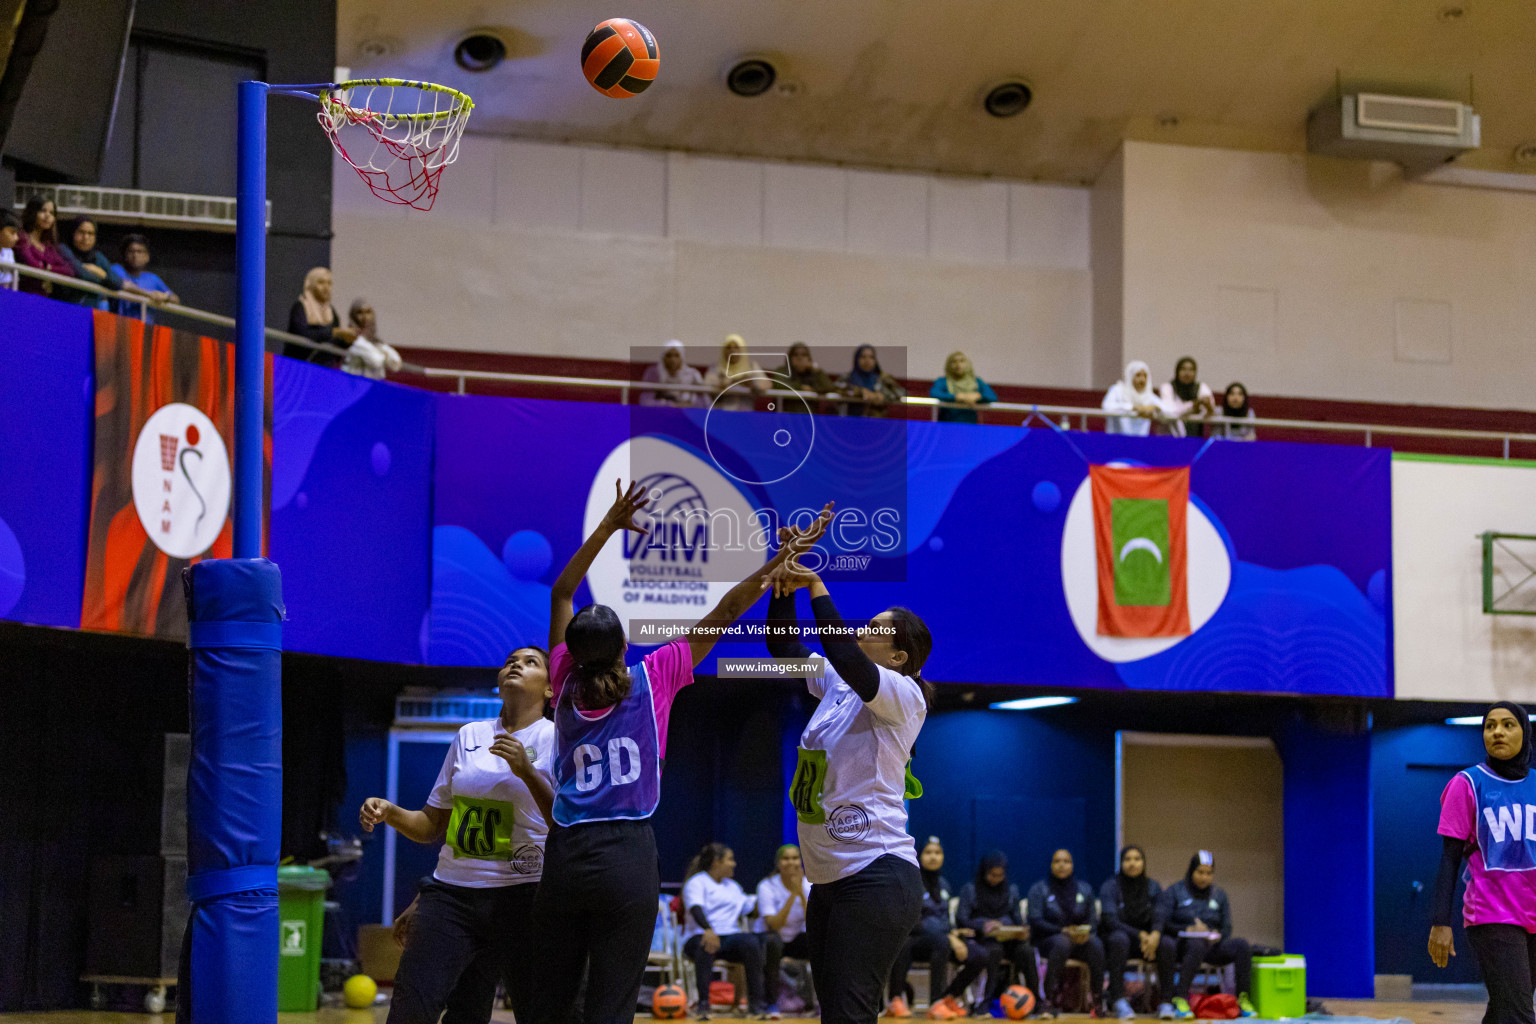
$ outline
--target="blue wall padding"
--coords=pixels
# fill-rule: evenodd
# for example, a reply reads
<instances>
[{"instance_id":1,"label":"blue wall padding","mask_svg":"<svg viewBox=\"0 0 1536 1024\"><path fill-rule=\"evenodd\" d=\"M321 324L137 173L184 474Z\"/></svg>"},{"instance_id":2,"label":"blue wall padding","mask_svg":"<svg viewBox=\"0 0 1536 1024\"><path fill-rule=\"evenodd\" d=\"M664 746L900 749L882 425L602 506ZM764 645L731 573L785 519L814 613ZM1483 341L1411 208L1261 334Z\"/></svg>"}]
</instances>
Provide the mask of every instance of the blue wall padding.
<instances>
[{"instance_id":1,"label":"blue wall padding","mask_svg":"<svg viewBox=\"0 0 1536 1024\"><path fill-rule=\"evenodd\" d=\"M1273 736L1283 762L1283 806L1286 952L1306 954L1309 997L1373 998L1374 994L1375 953L1370 732L1333 732L1299 719L1282 726Z\"/></svg>"},{"instance_id":2,"label":"blue wall padding","mask_svg":"<svg viewBox=\"0 0 1536 1024\"><path fill-rule=\"evenodd\" d=\"M281 829L281 622L284 615L279 567L265 558L199 561L185 571L190 653L191 751L187 794L191 970L180 995L190 1000L193 1022L270 1022L276 1018L279 927L276 875Z\"/></svg>"}]
</instances>

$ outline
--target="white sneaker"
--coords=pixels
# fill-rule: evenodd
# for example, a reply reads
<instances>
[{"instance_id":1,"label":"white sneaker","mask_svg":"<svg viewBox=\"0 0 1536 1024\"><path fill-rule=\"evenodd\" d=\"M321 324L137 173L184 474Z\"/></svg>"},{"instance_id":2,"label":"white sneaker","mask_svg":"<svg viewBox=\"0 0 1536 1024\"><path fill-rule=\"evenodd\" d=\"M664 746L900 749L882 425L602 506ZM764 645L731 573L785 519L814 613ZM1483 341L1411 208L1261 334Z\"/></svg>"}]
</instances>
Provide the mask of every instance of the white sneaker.
<instances>
[{"instance_id":1,"label":"white sneaker","mask_svg":"<svg viewBox=\"0 0 1536 1024\"><path fill-rule=\"evenodd\" d=\"M1116 1017L1121 1020L1130 1020L1135 1018L1135 1013L1133 1009L1126 998L1122 998L1115 1001L1113 1008Z\"/></svg>"},{"instance_id":2,"label":"white sneaker","mask_svg":"<svg viewBox=\"0 0 1536 1024\"><path fill-rule=\"evenodd\" d=\"M1160 1020L1171 1020L1175 1018L1175 1013L1173 1005L1168 1002L1164 1002L1158 1005L1157 1015Z\"/></svg>"}]
</instances>

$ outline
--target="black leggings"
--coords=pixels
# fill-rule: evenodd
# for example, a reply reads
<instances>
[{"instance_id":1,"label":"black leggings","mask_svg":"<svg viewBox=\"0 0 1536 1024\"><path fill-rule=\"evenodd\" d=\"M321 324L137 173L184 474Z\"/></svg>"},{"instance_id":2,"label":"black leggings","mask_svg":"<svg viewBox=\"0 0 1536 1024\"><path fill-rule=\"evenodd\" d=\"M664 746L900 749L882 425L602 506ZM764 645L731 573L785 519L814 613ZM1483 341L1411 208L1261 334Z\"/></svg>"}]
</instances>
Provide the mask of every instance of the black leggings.
<instances>
[{"instance_id":1,"label":"black leggings","mask_svg":"<svg viewBox=\"0 0 1536 1024\"><path fill-rule=\"evenodd\" d=\"M1489 1002L1482 1024L1533 1024L1536 1020L1533 1010L1533 998L1536 994L1536 936L1517 925L1500 923L1467 926L1465 932L1479 965L1489 996Z\"/></svg>"},{"instance_id":2,"label":"black leggings","mask_svg":"<svg viewBox=\"0 0 1536 1024\"><path fill-rule=\"evenodd\" d=\"M388 1016L388 1024L436 1024L447 1008L450 1021L467 1024L488 1021L497 983L504 970L514 1007L528 1012L530 993L531 918L537 885L524 884L490 888L473 888L433 881L420 891L415 921L398 969Z\"/></svg>"},{"instance_id":3,"label":"black leggings","mask_svg":"<svg viewBox=\"0 0 1536 1024\"><path fill-rule=\"evenodd\" d=\"M1103 943L1097 935L1092 935L1083 943L1075 943L1066 933L1058 933L1045 939L1040 945L1041 953L1046 957L1047 967L1045 980L1048 1000L1053 1003L1057 1003L1063 980L1063 973L1068 960L1074 958L1085 963L1089 970L1089 989L1087 995L1091 1006L1097 1006L1103 989L1106 959L1106 955Z\"/></svg>"},{"instance_id":4,"label":"black leggings","mask_svg":"<svg viewBox=\"0 0 1536 1024\"><path fill-rule=\"evenodd\" d=\"M809 943L804 931L786 943L778 931L768 931L757 934L756 938L762 943L764 959L763 969L764 985L764 1001L767 1006L777 1007L780 991L780 973L781 961L786 955L794 959L809 960Z\"/></svg>"},{"instance_id":5,"label":"black leggings","mask_svg":"<svg viewBox=\"0 0 1536 1024\"><path fill-rule=\"evenodd\" d=\"M756 935L746 932L737 932L719 936L720 946L714 954L704 948L702 934L693 935L684 944L683 953L693 961L700 1005L709 1006L709 988L713 965L716 959L742 964L746 979L749 1013L755 1015L763 1012L764 947Z\"/></svg>"},{"instance_id":6,"label":"black leggings","mask_svg":"<svg viewBox=\"0 0 1536 1024\"><path fill-rule=\"evenodd\" d=\"M1193 980L1202 962L1218 966L1235 965L1237 993L1244 994L1250 993L1252 962L1248 941L1230 936L1213 943L1207 939L1187 938L1178 940L1178 977L1173 990L1174 995L1187 1001Z\"/></svg>"},{"instance_id":7,"label":"black leggings","mask_svg":"<svg viewBox=\"0 0 1536 1024\"><path fill-rule=\"evenodd\" d=\"M537 935L534 976L540 979L531 1000L530 1024L568 1024L585 968L588 972L584 1003L579 1019L584 1024L629 1024L634 1018L658 913L659 871L654 835L649 820L588 823L551 829L546 847L544 871L533 913L533 934Z\"/></svg>"},{"instance_id":8,"label":"black leggings","mask_svg":"<svg viewBox=\"0 0 1536 1024\"><path fill-rule=\"evenodd\" d=\"M1138 958L1142 957L1139 931L1133 932L1127 928L1118 928L1104 936L1106 970L1108 977L1108 997L1111 1004L1125 996L1125 971L1133 949ZM1176 971L1176 944L1173 938L1165 936L1160 938L1155 958L1158 987L1165 999L1170 995Z\"/></svg>"},{"instance_id":9,"label":"black leggings","mask_svg":"<svg viewBox=\"0 0 1536 1024\"><path fill-rule=\"evenodd\" d=\"M882 1008L882 996L892 963L921 915L922 885L918 866L893 855L884 855L854 874L829 883L813 885L807 909L806 929L815 988L822 1013L821 1024L874 1024Z\"/></svg>"}]
</instances>

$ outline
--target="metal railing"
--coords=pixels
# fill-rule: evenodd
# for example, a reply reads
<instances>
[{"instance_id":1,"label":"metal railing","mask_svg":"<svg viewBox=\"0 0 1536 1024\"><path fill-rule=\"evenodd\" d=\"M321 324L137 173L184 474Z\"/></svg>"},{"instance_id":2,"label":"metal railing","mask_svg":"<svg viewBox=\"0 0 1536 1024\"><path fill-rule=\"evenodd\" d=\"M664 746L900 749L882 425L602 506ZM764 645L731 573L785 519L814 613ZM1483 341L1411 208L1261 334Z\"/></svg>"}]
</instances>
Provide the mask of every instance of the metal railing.
<instances>
[{"instance_id":1,"label":"metal railing","mask_svg":"<svg viewBox=\"0 0 1536 1024\"><path fill-rule=\"evenodd\" d=\"M1536 444L1536 434L1438 427L1266 418L1233 419L1213 417L1198 422L1214 425L1363 435L1366 448L1378 435L1497 442L1502 445L1502 457L1509 460L1511 443ZM717 391L706 385L667 384L605 378L587 378L434 367L403 362L401 370L433 379L455 380L457 394L466 394L469 380L559 388L585 388L618 391L620 404L630 404L630 392L693 392L712 397ZM937 421L940 409L1023 414L1027 421L1034 416L1060 418L1060 425L1066 429L1075 416L1085 431L1091 421L1125 418L1125 414L1092 407L997 402L981 405L946 402L924 396L906 396L898 404L931 408L931 418ZM233 330L235 319L177 304L156 304L132 293L118 292L81 280L18 264L4 264L0 270L14 270L28 276L133 304L141 308L140 320L146 308ZM269 349L273 342L295 345L344 357L346 349L266 327L265 333ZM757 393L767 397L808 398L794 390L771 389ZM816 401L861 404L840 394L825 398L818 395Z\"/></svg>"},{"instance_id":2,"label":"metal railing","mask_svg":"<svg viewBox=\"0 0 1536 1024\"><path fill-rule=\"evenodd\" d=\"M1241 419L1214 417L1197 421L1210 425L1363 434L1365 446L1370 447L1375 435L1428 437L1502 442L1503 458L1510 458L1510 443L1536 443L1536 434L1463 429L1252 417ZM642 381L548 376L492 371L427 367L420 372L427 377L457 380L457 393L466 394L469 380L619 390L621 404L629 404L629 392L694 392L713 397L717 390L705 385L662 384ZM1128 418L1126 414L1093 407L1049 405L1029 403L999 402L977 405L942 401L924 396L908 396L900 400L902 405L930 407L935 421L941 408L980 412L1001 412L1063 418L1062 426L1067 429L1071 417L1078 417L1085 431L1089 421ZM758 393L765 396L809 398L797 391L773 389ZM859 404L856 400L837 395L818 400Z\"/></svg>"},{"instance_id":3,"label":"metal railing","mask_svg":"<svg viewBox=\"0 0 1536 1024\"><path fill-rule=\"evenodd\" d=\"M156 303L141 295L120 291L115 291L79 278L62 275L20 264L2 264L0 271L16 271L26 276L129 304L139 309L137 319L144 320L148 310L174 315L198 322L233 330L236 322L233 318L174 303ZM302 336L266 327L265 332L268 350L273 350L273 345L294 345L344 358L348 354L346 349L336 345L316 342ZM402 364L402 370L423 374L427 368L412 364Z\"/></svg>"}]
</instances>

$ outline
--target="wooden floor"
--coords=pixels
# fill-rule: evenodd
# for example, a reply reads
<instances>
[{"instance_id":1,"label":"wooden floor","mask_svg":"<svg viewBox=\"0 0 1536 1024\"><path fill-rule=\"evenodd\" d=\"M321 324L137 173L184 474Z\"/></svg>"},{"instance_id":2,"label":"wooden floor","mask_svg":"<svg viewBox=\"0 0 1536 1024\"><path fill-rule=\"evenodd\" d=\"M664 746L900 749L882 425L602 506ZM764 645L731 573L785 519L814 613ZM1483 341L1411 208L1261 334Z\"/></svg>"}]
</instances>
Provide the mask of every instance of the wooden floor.
<instances>
[{"instance_id":1,"label":"wooden floor","mask_svg":"<svg viewBox=\"0 0 1536 1024\"><path fill-rule=\"evenodd\" d=\"M1485 1008L1482 1003L1462 1002L1393 1002L1333 1000L1326 1000L1327 1010L1336 1015L1384 1019L1401 1018L1417 1024L1480 1024ZM48 1013L0 1014L0 1024L144 1024L170 1024L173 1016L86 1011L60 1011ZM310 1014L300 1013L278 1014L278 1024L384 1024L388 1007L378 1006L370 1010L326 1009ZM492 1019L500 1024L509 1024L514 1020L509 1012L497 1011ZM734 1019L728 1016L716 1016L712 1020L724 1024ZM815 1024L786 1018L784 1024ZM924 1020L919 1014L913 1018L914 1023ZM1087 1020L1067 1015L1066 1020ZM636 1021L650 1020L642 1015Z\"/></svg>"}]
</instances>

